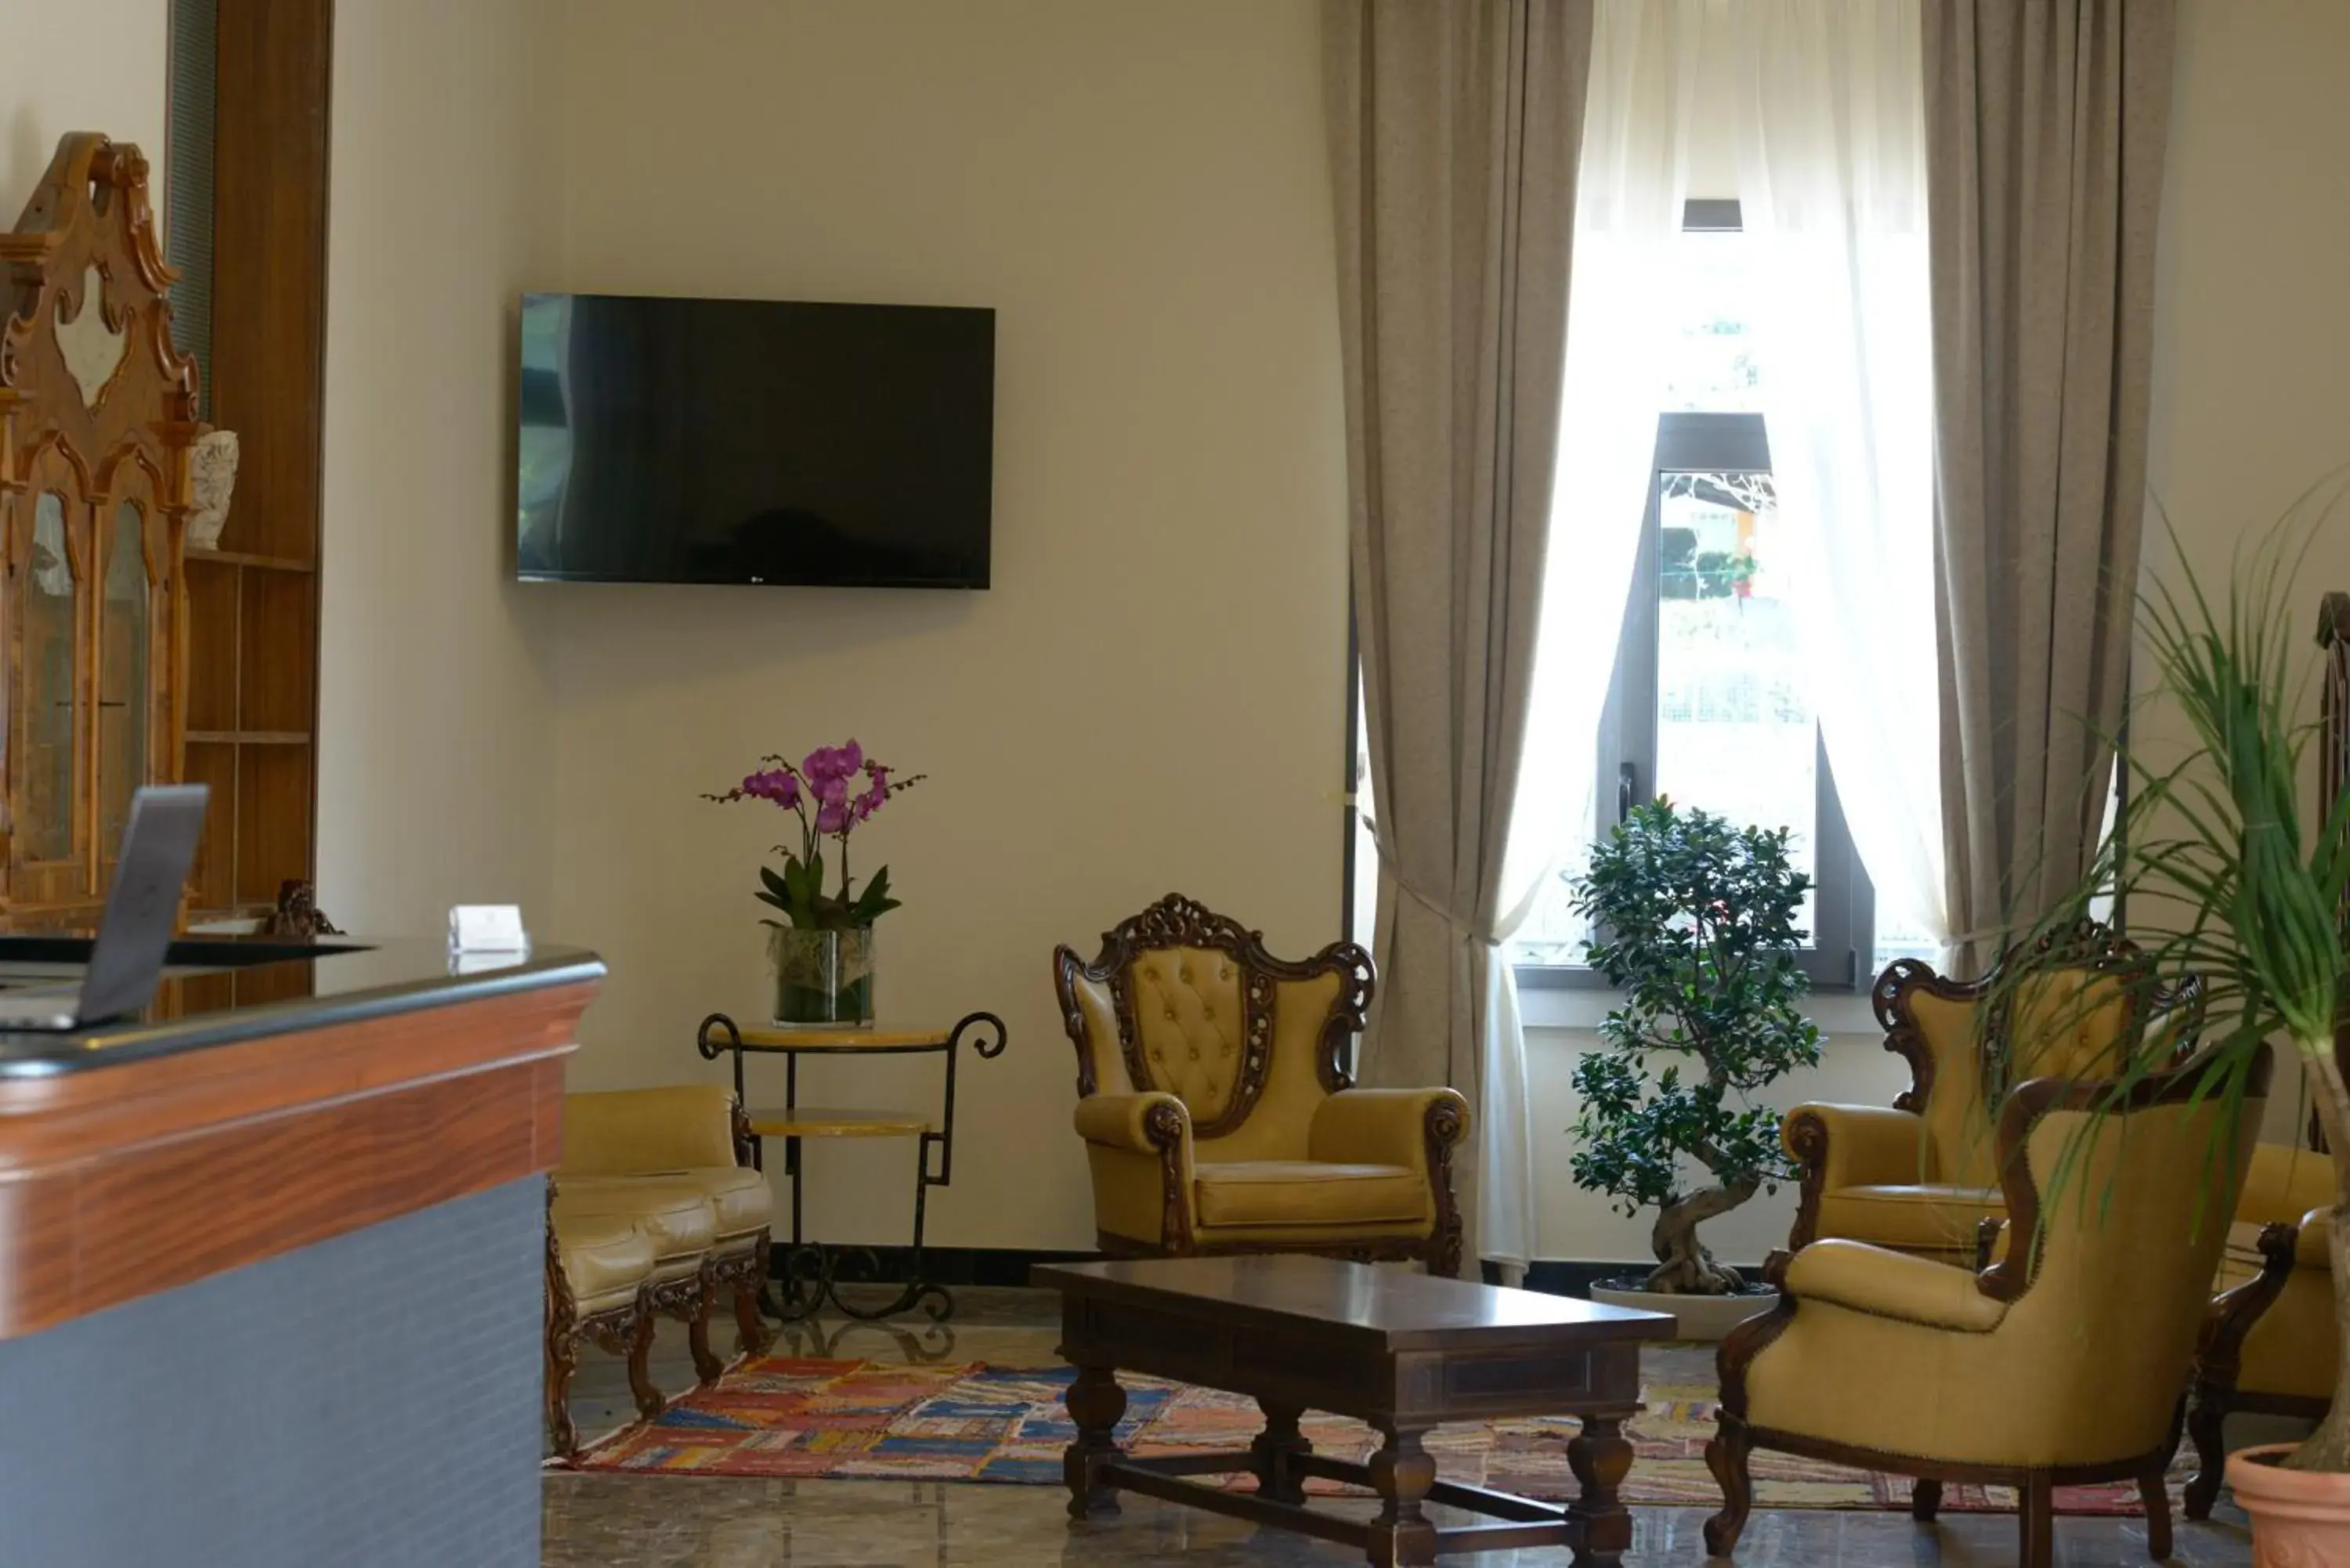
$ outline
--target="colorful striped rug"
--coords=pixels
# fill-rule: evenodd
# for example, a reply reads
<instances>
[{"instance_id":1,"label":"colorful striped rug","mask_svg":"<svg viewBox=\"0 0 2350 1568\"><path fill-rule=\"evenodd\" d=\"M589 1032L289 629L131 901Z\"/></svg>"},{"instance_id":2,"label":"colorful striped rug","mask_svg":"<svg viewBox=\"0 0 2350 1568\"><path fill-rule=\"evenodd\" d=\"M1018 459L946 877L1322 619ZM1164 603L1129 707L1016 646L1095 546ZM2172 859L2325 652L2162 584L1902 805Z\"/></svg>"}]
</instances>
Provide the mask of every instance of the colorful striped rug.
<instances>
[{"instance_id":1,"label":"colorful striped rug","mask_svg":"<svg viewBox=\"0 0 2350 1568\"><path fill-rule=\"evenodd\" d=\"M771 1357L739 1366L712 1387L680 1397L658 1420L626 1428L585 1451L577 1468L596 1471L721 1477L956 1481L1060 1486L1062 1452L1074 1435L1060 1402L1071 1371L981 1365L917 1366ZM1624 1493L1634 1504L1716 1507L1720 1496L1701 1457L1713 1428L1713 1387L1653 1383L1644 1389L1645 1412L1629 1426L1637 1454ZM1444 1426L1428 1442L1444 1477L1534 1498L1569 1500L1576 1490L1565 1457L1575 1422L1561 1417ZM1122 1377L1129 1401L1118 1439L1138 1456L1244 1450L1263 1421L1253 1401L1236 1395L1140 1377ZM1752 1459L1757 1507L1805 1509L1907 1509L1911 1487L1908 1479L1758 1450ZM1310 1413L1303 1428L1318 1451L1360 1459L1378 1445L1375 1434L1356 1420ZM2141 1509L2132 1483L2059 1489L2059 1513L2134 1515ZM1952 1511L2012 1511L2016 1499L2007 1488L1949 1485L1942 1506ZM1238 1474L1228 1484L1245 1490L1253 1480Z\"/></svg>"}]
</instances>

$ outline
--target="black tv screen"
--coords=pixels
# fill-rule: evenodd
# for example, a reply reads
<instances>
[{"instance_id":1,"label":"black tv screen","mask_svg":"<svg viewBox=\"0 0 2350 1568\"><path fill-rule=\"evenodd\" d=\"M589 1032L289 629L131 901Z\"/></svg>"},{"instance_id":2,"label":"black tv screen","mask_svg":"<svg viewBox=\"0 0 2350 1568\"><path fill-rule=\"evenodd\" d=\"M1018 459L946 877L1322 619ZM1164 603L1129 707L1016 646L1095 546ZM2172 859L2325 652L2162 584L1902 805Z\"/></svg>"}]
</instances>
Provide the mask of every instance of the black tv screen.
<instances>
[{"instance_id":1,"label":"black tv screen","mask_svg":"<svg viewBox=\"0 0 2350 1568\"><path fill-rule=\"evenodd\" d=\"M990 575L994 312L988 309L535 294L523 296L518 442L518 573L523 578L595 581L987 587Z\"/></svg>"}]
</instances>

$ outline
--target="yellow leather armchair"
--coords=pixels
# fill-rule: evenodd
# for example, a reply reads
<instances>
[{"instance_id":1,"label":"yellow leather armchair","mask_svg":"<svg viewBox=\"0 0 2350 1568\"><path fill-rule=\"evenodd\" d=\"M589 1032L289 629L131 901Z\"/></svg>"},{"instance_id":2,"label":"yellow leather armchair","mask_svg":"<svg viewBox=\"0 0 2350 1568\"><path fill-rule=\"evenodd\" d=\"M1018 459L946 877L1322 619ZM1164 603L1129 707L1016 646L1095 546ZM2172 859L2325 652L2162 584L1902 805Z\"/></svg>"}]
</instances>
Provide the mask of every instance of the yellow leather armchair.
<instances>
[{"instance_id":1,"label":"yellow leather armchair","mask_svg":"<svg viewBox=\"0 0 2350 1568\"><path fill-rule=\"evenodd\" d=\"M1347 1038L1359 1028L1375 983L1368 955L1353 944L1337 944L1300 963L1274 959L1258 934L1173 894L1106 934L1099 955L1089 964L1066 945L1055 953L1055 984L1080 1069L1074 1127L1087 1148L1100 1248L1118 1255L1303 1251L1362 1259L1419 1259L1434 1273L1458 1272L1462 1241L1451 1180L1451 1153L1469 1131L1467 1102L1452 1089L1374 1090L1352 1088L1339 1060Z\"/></svg>"},{"instance_id":2,"label":"yellow leather armchair","mask_svg":"<svg viewBox=\"0 0 2350 1568\"><path fill-rule=\"evenodd\" d=\"M2004 961L2034 968L2014 995L2015 1020L1984 1020L1995 980L1951 981L1917 960L1898 960L1880 975L1871 997L1889 1050L1909 1062L1913 1082L1890 1108L1813 1103L1795 1106L1782 1121L1782 1144L1798 1169L1800 1202L1789 1248L1828 1238L1856 1240L1952 1263L1972 1263L1982 1221L2003 1219L1992 1127L1983 1101L1982 1050L2024 1042L2032 1059L2012 1064L2008 1078L2104 1076L2132 1033L2133 998L2115 965L2130 952L2128 945L2100 927L2085 926Z\"/></svg>"},{"instance_id":3,"label":"yellow leather armchair","mask_svg":"<svg viewBox=\"0 0 2350 1568\"><path fill-rule=\"evenodd\" d=\"M1919 1477L1912 1511L1931 1521L1945 1480L2007 1482L2021 1490L2023 1568L2048 1568L2054 1486L2135 1478L2147 1505L2149 1553L2168 1558L2172 1536L2163 1475L2178 1441L2180 1398L2267 1085L2264 1053L2239 1114L2218 1093L2198 1099L2199 1067L2147 1079L2114 1109L2112 1083L2041 1078L2021 1084L2004 1098L1997 1128L1997 1169L2014 1245L1981 1272L1852 1241L1828 1240L1773 1258L1769 1270L1783 1293L1776 1309L1735 1329L1719 1351L1721 1405L1707 1462L1723 1489L1724 1507L1704 1528L1709 1552L1726 1556L1734 1547L1752 1503L1747 1455L1755 1446ZM2209 1191L2211 1150L2230 1147L2230 1116L2239 1116L2236 1165ZM2046 1190L2062 1165L2066 1187Z\"/></svg>"},{"instance_id":4,"label":"yellow leather armchair","mask_svg":"<svg viewBox=\"0 0 2350 1568\"><path fill-rule=\"evenodd\" d=\"M2262 1144L2253 1149L2219 1277L2219 1292L2210 1303L2197 1350L2187 1426L2198 1453L2199 1470L2185 1488L2184 1510L2190 1520L2208 1519L2222 1482L2225 1457L2223 1420L2232 1410L2320 1419L2332 1401L2339 1356L2328 1224L2336 1191L2330 1155L2289 1146Z\"/></svg>"}]
</instances>

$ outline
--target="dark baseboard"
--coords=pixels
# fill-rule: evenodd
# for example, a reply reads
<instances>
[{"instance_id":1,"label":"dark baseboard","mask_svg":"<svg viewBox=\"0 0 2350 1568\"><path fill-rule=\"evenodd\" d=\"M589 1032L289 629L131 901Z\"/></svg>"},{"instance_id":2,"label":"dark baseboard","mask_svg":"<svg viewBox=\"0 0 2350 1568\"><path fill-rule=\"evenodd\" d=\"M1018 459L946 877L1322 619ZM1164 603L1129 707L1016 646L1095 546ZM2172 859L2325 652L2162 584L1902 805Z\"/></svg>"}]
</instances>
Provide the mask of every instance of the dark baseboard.
<instances>
[{"instance_id":1,"label":"dark baseboard","mask_svg":"<svg viewBox=\"0 0 2350 1568\"><path fill-rule=\"evenodd\" d=\"M1033 1265L1099 1259L1100 1252L1090 1251L1051 1251L934 1246L924 1249L929 1279L948 1286L1025 1286ZM1580 1260L1543 1260L1531 1264L1523 1288L1541 1293L1587 1299L1594 1281L1641 1274L1653 1265L1645 1262ZM861 1253L842 1270L844 1280L873 1279L885 1282L903 1282L912 1275L912 1250L903 1245L869 1248L879 1270L868 1274ZM785 1248L779 1242L771 1258L771 1272L782 1276ZM1738 1264L1742 1272L1759 1279L1760 1265ZM1499 1282L1493 1266L1487 1264L1487 1282Z\"/></svg>"},{"instance_id":2,"label":"dark baseboard","mask_svg":"<svg viewBox=\"0 0 2350 1568\"><path fill-rule=\"evenodd\" d=\"M1032 1265L1098 1259L1102 1254L1093 1251L1048 1251L930 1246L923 1252L928 1280L947 1286L1025 1286L1028 1282ZM884 1282L904 1282L913 1276L913 1251L908 1246L879 1246L868 1249L850 1249L838 1276L847 1283L870 1279ZM783 1277L787 1246L778 1241L771 1251L770 1274ZM879 1269L868 1271L865 1266L868 1251Z\"/></svg>"},{"instance_id":3,"label":"dark baseboard","mask_svg":"<svg viewBox=\"0 0 2350 1568\"><path fill-rule=\"evenodd\" d=\"M1536 1262L1530 1266L1524 1288L1542 1293L1588 1299L1592 1286L1596 1282L1641 1278L1655 1266L1649 1262L1547 1261ZM1761 1263L1731 1263L1748 1282L1759 1282L1763 1274Z\"/></svg>"}]
</instances>

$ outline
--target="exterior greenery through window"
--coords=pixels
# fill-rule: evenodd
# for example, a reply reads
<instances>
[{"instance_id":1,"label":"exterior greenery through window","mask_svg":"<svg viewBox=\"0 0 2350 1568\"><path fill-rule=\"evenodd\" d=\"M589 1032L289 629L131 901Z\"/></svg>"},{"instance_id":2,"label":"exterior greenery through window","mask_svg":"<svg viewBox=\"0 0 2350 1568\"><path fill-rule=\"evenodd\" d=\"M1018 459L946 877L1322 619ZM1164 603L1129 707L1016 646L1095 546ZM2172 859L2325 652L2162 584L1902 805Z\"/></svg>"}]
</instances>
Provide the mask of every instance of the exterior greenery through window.
<instances>
[{"instance_id":1,"label":"exterior greenery through window","mask_svg":"<svg viewBox=\"0 0 2350 1568\"><path fill-rule=\"evenodd\" d=\"M1846 830L1806 689L1800 624L1794 619L1760 393L1765 374L1749 334L1736 202L1692 202L1685 220L1690 298L1682 329L1659 350L1670 356L1670 383L1660 416L1642 538L1596 752L1592 821L1576 824L1575 843L1595 842L1641 805L1662 797L1719 814L1737 826L1787 830L1790 863L1812 884L1793 918L1805 938L1794 961L1816 989L1864 988L1887 957L1928 950L1920 934L1877 931L1872 890ZM1604 984L1584 953L1595 933L1568 891L1583 867L1578 857L1544 891L1515 943L1522 986Z\"/></svg>"}]
</instances>

